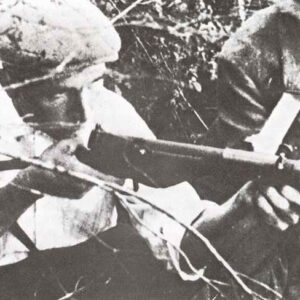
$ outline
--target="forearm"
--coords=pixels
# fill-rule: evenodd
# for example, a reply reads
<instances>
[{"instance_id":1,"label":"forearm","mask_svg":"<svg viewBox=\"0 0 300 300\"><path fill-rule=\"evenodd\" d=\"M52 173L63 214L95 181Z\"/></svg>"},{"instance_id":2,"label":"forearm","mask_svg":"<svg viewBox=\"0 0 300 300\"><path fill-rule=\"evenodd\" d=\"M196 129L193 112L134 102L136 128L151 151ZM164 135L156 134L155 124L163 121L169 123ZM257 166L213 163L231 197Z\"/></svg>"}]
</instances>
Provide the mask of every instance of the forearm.
<instances>
[{"instance_id":1,"label":"forearm","mask_svg":"<svg viewBox=\"0 0 300 300\"><path fill-rule=\"evenodd\" d=\"M0 236L2 236L9 228L22 214L25 210L29 207L37 200L42 196L34 193L27 189L28 172L22 171L13 181L4 187L0 189Z\"/></svg>"},{"instance_id":2,"label":"forearm","mask_svg":"<svg viewBox=\"0 0 300 300\"><path fill-rule=\"evenodd\" d=\"M251 273L255 271L263 260L266 259L275 248L280 238L280 234L265 224L260 222L255 212L245 208L234 196L223 205L208 209L194 222L193 226L199 230L203 235L209 239L212 244L223 257L235 268L240 272ZM198 240L191 234L187 232L184 236L182 241L181 248L187 253L194 265L200 268L206 266L211 266L216 261L208 249Z\"/></svg>"},{"instance_id":3,"label":"forearm","mask_svg":"<svg viewBox=\"0 0 300 300\"><path fill-rule=\"evenodd\" d=\"M36 201L43 196L43 193L64 197L77 198L87 189L86 183L81 183L76 180L71 178L67 175L61 175L57 181L56 178L58 175L53 171L49 171L33 166L31 166L19 172L17 176L7 185L0 190L0 237L22 214L22 213ZM55 188L54 188L50 180L56 180Z\"/></svg>"},{"instance_id":4,"label":"forearm","mask_svg":"<svg viewBox=\"0 0 300 300\"><path fill-rule=\"evenodd\" d=\"M213 245L217 248L221 240L224 233L224 229L231 228L237 223L238 219L242 217L243 212L242 212L240 207L236 204L233 197L224 204L220 205L215 204L214 206L209 207L200 214L198 218L194 221L192 225L202 234L210 240ZM193 234L187 231L184 236L182 242L181 246L182 248L194 262L198 265L206 264L210 254L201 242L196 239ZM224 253L224 249L228 247L225 240L225 244L221 246ZM232 241L228 242L231 244Z\"/></svg>"}]
</instances>

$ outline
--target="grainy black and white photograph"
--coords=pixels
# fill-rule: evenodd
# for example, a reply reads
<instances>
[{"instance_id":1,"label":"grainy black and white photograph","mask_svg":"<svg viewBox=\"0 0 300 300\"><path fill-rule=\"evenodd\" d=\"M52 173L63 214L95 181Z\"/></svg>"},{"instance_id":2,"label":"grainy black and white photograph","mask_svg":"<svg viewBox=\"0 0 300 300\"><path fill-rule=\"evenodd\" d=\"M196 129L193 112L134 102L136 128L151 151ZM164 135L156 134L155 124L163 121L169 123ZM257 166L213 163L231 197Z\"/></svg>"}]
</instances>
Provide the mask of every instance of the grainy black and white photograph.
<instances>
[{"instance_id":1,"label":"grainy black and white photograph","mask_svg":"<svg viewBox=\"0 0 300 300\"><path fill-rule=\"evenodd\" d=\"M300 0L0 0L0 300L300 300L300 38Z\"/></svg>"}]
</instances>

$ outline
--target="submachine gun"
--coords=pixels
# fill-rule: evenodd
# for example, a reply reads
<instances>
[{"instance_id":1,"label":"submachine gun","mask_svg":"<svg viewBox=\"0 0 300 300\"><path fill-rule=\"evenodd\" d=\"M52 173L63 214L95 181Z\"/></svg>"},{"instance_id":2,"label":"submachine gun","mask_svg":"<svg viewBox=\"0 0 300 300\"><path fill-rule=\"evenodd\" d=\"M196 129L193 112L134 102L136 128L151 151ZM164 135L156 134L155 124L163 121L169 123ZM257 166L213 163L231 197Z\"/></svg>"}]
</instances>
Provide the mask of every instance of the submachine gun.
<instances>
[{"instance_id":1,"label":"submachine gun","mask_svg":"<svg viewBox=\"0 0 300 300\"><path fill-rule=\"evenodd\" d=\"M221 173L225 174L230 174L241 181L251 180L264 175L290 183L299 183L300 173L300 161L287 158L288 154L293 151L291 146L287 145L281 146L277 154L270 154L230 148L223 149L209 146L200 145L155 139L147 139L136 137L116 135L104 131L97 126L92 132L89 139L87 148L80 146L75 153L76 157L82 162L106 174L112 175L119 178L132 178L134 181L157 187L166 187L184 181L191 181L201 176L217 176ZM18 158L5 161L0 161L0 170L22 169L28 166L28 163L20 161Z\"/></svg>"},{"instance_id":2,"label":"submachine gun","mask_svg":"<svg viewBox=\"0 0 300 300\"><path fill-rule=\"evenodd\" d=\"M105 132L100 128L96 127L91 134L88 145L88 149L82 147L78 148L76 155L79 160L88 165L103 172L117 177L126 178L131 178L135 181L153 186L164 187L184 181L190 181L202 175L217 175L221 170L230 173L234 173L236 177L242 177L249 180L265 174L269 177L282 178L288 178L289 182L298 178L300 174L300 161L289 159L286 157L291 148L283 146L279 153L274 155L229 148L222 149L208 146L198 145L161 140L154 140L125 136L118 136Z\"/></svg>"}]
</instances>

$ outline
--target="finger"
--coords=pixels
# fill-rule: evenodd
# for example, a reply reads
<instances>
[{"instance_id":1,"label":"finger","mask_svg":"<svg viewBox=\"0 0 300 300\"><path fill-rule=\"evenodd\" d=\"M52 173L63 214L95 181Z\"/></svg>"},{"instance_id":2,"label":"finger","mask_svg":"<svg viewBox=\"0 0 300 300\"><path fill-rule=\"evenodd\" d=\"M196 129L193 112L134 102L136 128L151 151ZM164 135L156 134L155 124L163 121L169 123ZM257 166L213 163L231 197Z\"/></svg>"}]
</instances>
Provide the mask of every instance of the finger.
<instances>
[{"instance_id":1,"label":"finger","mask_svg":"<svg viewBox=\"0 0 300 300\"><path fill-rule=\"evenodd\" d=\"M262 192L264 195L275 208L282 211L289 212L290 208L290 205L288 200L276 190L277 189L271 186L272 187L265 187Z\"/></svg>"},{"instance_id":2,"label":"finger","mask_svg":"<svg viewBox=\"0 0 300 300\"><path fill-rule=\"evenodd\" d=\"M266 187L263 192L264 196L267 198L268 202L272 205L275 210L277 215L278 215L284 220L290 224L293 225L298 223L299 219L299 217L297 213L291 209L290 203L288 199L278 192L278 190L273 187Z\"/></svg>"},{"instance_id":3,"label":"finger","mask_svg":"<svg viewBox=\"0 0 300 300\"><path fill-rule=\"evenodd\" d=\"M281 194L287 199L291 202L290 203L294 205L294 207L298 208L300 211L300 192L291 186L287 185L284 185L280 190Z\"/></svg>"},{"instance_id":4,"label":"finger","mask_svg":"<svg viewBox=\"0 0 300 300\"><path fill-rule=\"evenodd\" d=\"M257 200L256 205L259 213L264 221L271 226L281 231L285 231L289 226L289 224L279 218L276 214L272 206L264 196L261 195L257 197Z\"/></svg>"}]
</instances>

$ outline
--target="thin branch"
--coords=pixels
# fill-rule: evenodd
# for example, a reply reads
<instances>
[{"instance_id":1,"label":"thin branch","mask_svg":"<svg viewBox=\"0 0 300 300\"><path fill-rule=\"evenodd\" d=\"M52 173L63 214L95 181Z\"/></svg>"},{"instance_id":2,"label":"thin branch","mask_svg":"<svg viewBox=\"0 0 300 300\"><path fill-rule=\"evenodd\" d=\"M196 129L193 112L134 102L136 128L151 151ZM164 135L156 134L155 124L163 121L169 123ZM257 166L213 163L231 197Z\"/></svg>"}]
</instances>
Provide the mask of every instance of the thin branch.
<instances>
[{"instance_id":1,"label":"thin branch","mask_svg":"<svg viewBox=\"0 0 300 300\"><path fill-rule=\"evenodd\" d=\"M111 23L113 24L120 19L123 18L132 10L144 1L145 0L136 0L135 2L130 5L120 13L113 18L111 19Z\"/></svg>"},{"instance_id":2,"label":"thin branch","mask_svg":"<svg viewBox=\"0 0 300 300\"><path fill-rule=\"evenodd\" d=\"M200 115L191 104L185 96L181 88L179 86L177 89L182 98L188 107L193 113L196 117L200 123L204 128L207 132L208 128L208 127L203 119Z\"/></svg>"},{"instance_id":3,"label":"thin branch","mask_svg":"<svg viewBox=\"0 0 300 300\"><path fill-rule=\"evenodd\" d=\"M274 295L275 296L280 299L283 299L283 295L280 294L280 293L273 289L269 287L269 286L246 275L241 273L239 273L240 276L259 286L263 288Z\"/></svg>"},{"instance_id":4,"label":"thin branch","mask_svg":"<svg viewBox=\"0 0 300 300\"><path fill-rule=\"evenodd\" d=\"M84 277L80 277L76 283L75 286L74 290L71 292L66 292L64 296L56 300L65 300L72 299L76 300L73 297L85 291L86 289L87 291L88 286L84 286L79 288L79 285L81 281L83 278Z\"/></svg>"},{"instance_id":5,"label":"thin branch","mask_svg":"<svg viewBox=\"0 0 300 300\"><path fill-rule=\"evenodd\" d=\"M116 254L120 252L121 250L114 247L105 242L103 239L99 238L99 236L94 232L93 231L81 228L81 231L85 231L89 234L91 234L94 239L100 244L104 247L109 250L114 254Z\"/></svg>"},{"instance_id":6,"label":"thin branch","mask_svg":"<svg viewBox=\"0 0 300 300\"><path fill-rule=\"evenodd\" d=\"M53 70L46 74L42 76L35 77L22 81L5 86L2 88L6 91L18 89L26 86L44 81L46 81L50 79L58 79L62 77L69 77L77 71L80 70L85 67L90 66L90 62L85 62L81 64L67 68L66 67L70 61L74 58L75 52L73 52L63 60L60 65L59 65Z\"/></svg>"}]
</instances>

